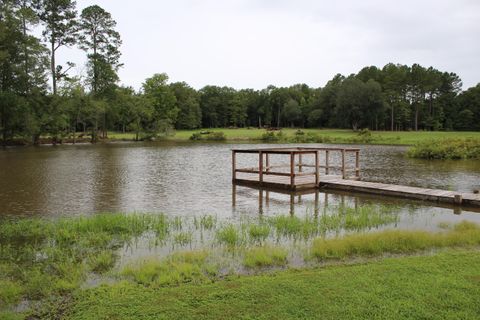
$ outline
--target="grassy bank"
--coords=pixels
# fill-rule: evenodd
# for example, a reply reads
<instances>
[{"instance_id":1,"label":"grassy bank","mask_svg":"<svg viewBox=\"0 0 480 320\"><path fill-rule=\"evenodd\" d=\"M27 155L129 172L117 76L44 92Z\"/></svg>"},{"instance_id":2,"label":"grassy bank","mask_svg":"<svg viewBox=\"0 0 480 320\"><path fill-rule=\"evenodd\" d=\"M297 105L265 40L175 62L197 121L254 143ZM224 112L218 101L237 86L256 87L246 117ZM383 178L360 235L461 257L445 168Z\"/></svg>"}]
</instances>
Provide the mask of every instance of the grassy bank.
<instances>
[{"instance_id":1,"label":"grassy bank","mask_svg":"<svg viewBox=\"0 0 480 320\"><path fill-rule=\"evenodd\" d=\"M362 264L306 270L292 270L263 275L233 277L213 283L189 284L173 287L150 287L130 282L122 282L112 285L106 285L78 292L74 299L74 307L66 314L72 319L282 319L478 319L480 315L480 305L477 300L480 295L480 252L471 250L455 252L450 251L430 256L393 258Z\"/></svg>"},{"instance_id":2,"label":"grassy bank","mask_svg":"<svg viewBox=\"0 0 480 320\"><path fill-rule=\"evenodd\" d=\"M343 143L391 144L394 145L413 145L420 142L431 140L436 140L450 138L476 138L480 139L480 132L429 132L425 131L413 132L370 131L370 134L366 136L350 130L330 129L300 129L304 134L300 136L297 135L297 129L286 128L281 130L284 138L273 142L294 142ZM202 131L209 131L214 133L223 132L226 141L256 141L261 142L263 138L267 143L270 139L264 139L267 131L262 129L242 129L219 129L197 130L177 130L175 136L167 138L170 140L187 141L193 135ZM129 140L133 140L135 135L128 133L124 134L120 133L109 133L109 139ZM272 133L278 134L277 131Z\"/></svg>"},{"instance_id":3,"label":"grassy bank","mask_svg":"<svg viewBox=\"0 0 480 320\"><path fill-rule=\"evenodd\" d=\"M480 139L461 139L458 138L454 139L443 139L436 141L431 140L417 143L408 151L408 155L413 158L430 159L480 159Z\"/></svg>"},{"instance_id":4,"label":"grassy bank","mask_svg":"<svg viewBox=\"0 0 480 320\"><path fill-rule=\"evenodd\" d=\"M357 208L335 207L318 215L261 217L257 219L243 219L237 222L221 221L209 215L190 218L148 214L102 214L89 217L67 218L54 220L26 219L3 221L0 225L0 319L40 318L120 318L127 310L143 310L147 313L130 313L140 318L159 317L169 318L173 314L185 312L185 301L177 300L170 306L150 300L160 296L174 294L185 295L185 290L216 290L229 283L254 281L237 275L255 273L272 270L346 263L394 254L408 255L452 248L469 248L473 254L480 244L480 226L466 222L453 226L445 224L443 231L435 233L403 230L375 230L379 227L398 222L395 208L369 205ZM281 285L275 277L261 276L265 288L270 280L273 287ZM144 256L132 256L123 263L119 262L136 250L153 252ZM296 273L288 271L277 276L291 278L292 283L297 283ZM287 299L284 291L257 292L260 295L272 294ZM238 305L246 307L250 302L240 295ZM292 293L301 294L304 289L291 287ZM225 293L219 291L217 298L223 301ZM339 267L336 272L347 272L349 268ZM305 305L312 312L317 307ZM151 307L145 309L143 303L149 303ZM161 249L162 255L158 254L155 248ZM339 286L340 292L347 289ZM136 294L143 291L146 296ZM307 274L311 271L300 271Z\"/></svg>"}]
</instances>

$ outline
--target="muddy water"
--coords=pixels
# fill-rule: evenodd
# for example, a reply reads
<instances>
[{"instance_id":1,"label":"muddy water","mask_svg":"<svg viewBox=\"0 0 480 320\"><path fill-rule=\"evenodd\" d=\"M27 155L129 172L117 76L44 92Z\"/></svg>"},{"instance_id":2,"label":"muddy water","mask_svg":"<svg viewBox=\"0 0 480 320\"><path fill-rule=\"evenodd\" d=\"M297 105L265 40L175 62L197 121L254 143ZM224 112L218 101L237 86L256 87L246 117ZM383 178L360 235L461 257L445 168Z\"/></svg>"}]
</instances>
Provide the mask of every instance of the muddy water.
<instances>
[{"instance_id":1,"label":"muddy water","mask_svg":"<svg viewBox=\"0 0 480 320\"><path fill-rule=\"evenodd\" d=\"M0 217L31 216L46 216L50 217L118 211L123 212L161 212L171 215L182 215L186 216L212 214L222 218L233 218L246 215L256 216L260 212L266 215L289 213L303 214L317 210L326 204L345 204L355 206L366 202L377 203L393 203L403 208L403 217L399 223L411 227L433 226L440 221L455 221L464 219L480 221L480 214L465 210L461 211L450 208L435 208L423 203L337 193L328 194L322 193L293 197L281 194L263 192L243 187L232 188L231 177L231 149L253 147L245 144L135 143L116 143L106 145L48 146L25 148L13 148L0 150ZM470 192L480 186L480 161L423 161L404 157L405 147L385 146L361 146L361 177L365 180ZM240 166L255 165L255 158L242 155L238 160ZM326 146L318 144L311 144L307 146ZM255 145L255 147L265 147L269 145Z\"/></svg>"}]
</instances>

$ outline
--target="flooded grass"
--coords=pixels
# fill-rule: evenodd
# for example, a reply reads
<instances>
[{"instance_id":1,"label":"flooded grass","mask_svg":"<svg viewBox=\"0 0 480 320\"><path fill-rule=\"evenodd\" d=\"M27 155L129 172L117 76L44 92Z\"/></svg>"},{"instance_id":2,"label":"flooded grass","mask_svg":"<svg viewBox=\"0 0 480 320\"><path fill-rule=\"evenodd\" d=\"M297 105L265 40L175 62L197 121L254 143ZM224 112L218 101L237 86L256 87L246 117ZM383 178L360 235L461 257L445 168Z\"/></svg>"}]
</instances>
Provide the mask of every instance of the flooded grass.
<instances>
[{"instance_id":1,"label":"flooded grass","mask_svg":"<svg viewBox=\"0 0 480 320\"><path fill-rule=\"evenodd\" d=\"M204 251L192 251L173 254L165 259L152 258L126 267L120 272L120 275L132 280L137 283L142 285L156 287L176 285L189 282L198 283L206 281L217 274L217 270L215 266L207 263L208 252Z\"/></svg>"},{"instance_id":2,"label":"flooded grass","mask_svg":"<svg viewBox=\"0 0 480 320\"><path fill-rule=\"evenodd\" d=\"M230 247L234 247L240 245L243 241L242 233L241 232L236 225L232 224L228 224L217 231L216 236L219 242L226 245Z\"/></svg>"},{"instance_id":3,"label":"flooded grass","mask_svg":"<svg viewBox=\"0 0 480 320\"><path fill-rule=\"evenodd\" d=\"M397 208L374 205L365 205L357 208L331 207L318 215L306 214L302 216L283 215L262 217L241 217L236 221L218 221L215 216L206 215L199 217L169 217L159 214L100 214L88 217L66 218L54 220L27 219L5 222L0 225L0 318L13 312L22 304L20 315L25 317L44 318L54 308L69 308L70 297L80 290L88 278L98 278L107 277L116 281L126 281L149 287L173 286L188 283L207 283L245 270L304 265L292 265L294 256L298 259L314 257L321 260L366 255L379 255L385 253L408 253L433 247L470 246L480 244L480 229L477 225L467 222L455 225L445 225L443 232L432 234L420 231L391 231L370 232L398 222ZM146 253L143 257L136 255L139 250Z\"/></svg>"},{"instance_id":4,"label":"flooded grass","mask_svg":"<svg viewBox=\"0 0 480 320\"><path fill-rule=\"evenodd\" d=\"M428 249L450 247L455 247L476 246L480 245L480 226L469 222L462 222L445 232L432 233L424 231L392 230L388 230L374 233L356 234L348 235L342 238L330 239L321 238L314 240L311 250L312 255L316 258L321 260L330 259L342 259L357 256L377 256L387 254L408 254Z\"/></svg>"},{"instance_id":5,"label":"flooded grass","mask_svg":"<svg viewBox=\"0 0 480 320\"><path fill-rule=\"evenodd\" d=\"M287 264L287 259L288 251L284 248L280 247L264 246L259 247L255 247L247 250L244 257L243 263L245 267L251 268L260 267L283 266Z\"/></svg>"}]
</instances>

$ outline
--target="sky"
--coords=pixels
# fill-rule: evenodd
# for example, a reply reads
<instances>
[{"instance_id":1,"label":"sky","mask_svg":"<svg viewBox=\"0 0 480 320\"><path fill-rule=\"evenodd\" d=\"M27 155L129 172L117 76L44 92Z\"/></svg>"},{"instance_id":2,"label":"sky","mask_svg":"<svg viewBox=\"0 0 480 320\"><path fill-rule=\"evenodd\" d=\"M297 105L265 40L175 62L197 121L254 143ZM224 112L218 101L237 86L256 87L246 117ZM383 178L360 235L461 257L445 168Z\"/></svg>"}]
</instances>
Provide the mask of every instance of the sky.
<instances>
[{"instance_id":1,"label":"sky","mask_svg":"<svg viewBox=\"0 0 480 320\"><path fill-rule=\"evenodd\" d=\"M400 1L382 0L219 0L140 0L130 1L108 0L76 0L79 12L88 5L97 4L112 14L123 41L121 49L123 66L119 72L122 84L139 89L145 79L156 73L167 73L171 82L185 81L197 90L206 85L230 86L237 89L246 88L262 89L269 85L288 86L298 83L305 83L313 87L321 87L337 73L345 75L356 73L365 66L375 65L380 68L390 62L410 65L418 63L425 67L432 66L442 71L455 72L460 76L466 89L480 82L480 0L404 0ZM73 48L59 52L59 61L74 61L77 65L73 73L79 75L85 73L85 54Z\"/></svg>"}]
</instances>

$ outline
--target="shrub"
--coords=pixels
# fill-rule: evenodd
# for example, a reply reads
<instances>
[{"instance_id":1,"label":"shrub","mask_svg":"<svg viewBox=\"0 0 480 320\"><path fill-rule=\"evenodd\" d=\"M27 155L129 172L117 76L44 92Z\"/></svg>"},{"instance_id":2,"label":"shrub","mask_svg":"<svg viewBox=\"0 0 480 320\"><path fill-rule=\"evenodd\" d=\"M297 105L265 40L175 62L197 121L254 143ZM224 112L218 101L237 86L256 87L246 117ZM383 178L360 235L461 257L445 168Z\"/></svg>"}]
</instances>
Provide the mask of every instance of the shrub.
<instances>
[{"instance_id":1,"label":"shrub","mask_svg":"<svg viewBox=\"0 0 480 320\"><path fill-rule=\"evenodd\" d=\"M208 141L221 141L226 140L226 135L222 132L214 132L206 131L208 132L204 132L194 133L192 134L189 139L195 141L199 141L203 140Z\"/></svg>"},{"instance_id":2,"label":"shrub","mask_svg":"<svg viewBox=\"0 0 480 320\"><path fill-rule=\"evenodd\" d=\"M480 139L444 139L442 140L435 140L420 142L408 150L408 156L413 158L430 159L480 159Z\"/></svg>"}]
</instances>

